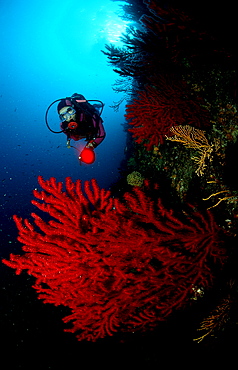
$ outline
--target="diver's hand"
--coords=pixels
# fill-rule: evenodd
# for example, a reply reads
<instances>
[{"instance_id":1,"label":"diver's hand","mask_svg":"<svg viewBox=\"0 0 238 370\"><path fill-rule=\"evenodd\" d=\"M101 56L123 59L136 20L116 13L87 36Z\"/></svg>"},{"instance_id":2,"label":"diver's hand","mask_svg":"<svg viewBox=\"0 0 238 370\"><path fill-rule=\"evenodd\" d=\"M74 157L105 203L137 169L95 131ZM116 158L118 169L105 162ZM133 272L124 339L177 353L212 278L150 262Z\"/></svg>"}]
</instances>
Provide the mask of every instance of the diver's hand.
<instances>
[{"instance_id":1,"label":"diver's hand","mask_svg":"<svg viewBox=\"0 0 238 370\"><path fill-rule=\"evenodd\" d=\"M93 141L91 141L87 143L85 147L86 148L94 149L96 147L96 143Z\"/></svg>"}]
</instances>

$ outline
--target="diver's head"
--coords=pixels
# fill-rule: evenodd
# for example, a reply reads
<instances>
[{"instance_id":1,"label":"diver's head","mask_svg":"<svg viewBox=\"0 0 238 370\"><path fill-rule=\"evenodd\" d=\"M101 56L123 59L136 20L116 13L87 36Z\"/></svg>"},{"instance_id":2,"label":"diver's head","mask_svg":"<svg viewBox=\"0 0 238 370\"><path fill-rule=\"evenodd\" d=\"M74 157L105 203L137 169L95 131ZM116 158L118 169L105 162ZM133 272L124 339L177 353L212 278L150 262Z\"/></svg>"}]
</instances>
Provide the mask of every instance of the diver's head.
<instances>
[{"instance_id":1,"label":"diver's head","mask_svg":"<svg viewBox=\"0 0 238 370\"><path fill-rule=\"evenodd\" d=\"M71 101L67 99L62 99L59 103L57 107L57 110L60 118L62 122L65 121L69 122L67 121L75 120L76 118L76 112L72 105Z\"/></svg>"}]
</instances>

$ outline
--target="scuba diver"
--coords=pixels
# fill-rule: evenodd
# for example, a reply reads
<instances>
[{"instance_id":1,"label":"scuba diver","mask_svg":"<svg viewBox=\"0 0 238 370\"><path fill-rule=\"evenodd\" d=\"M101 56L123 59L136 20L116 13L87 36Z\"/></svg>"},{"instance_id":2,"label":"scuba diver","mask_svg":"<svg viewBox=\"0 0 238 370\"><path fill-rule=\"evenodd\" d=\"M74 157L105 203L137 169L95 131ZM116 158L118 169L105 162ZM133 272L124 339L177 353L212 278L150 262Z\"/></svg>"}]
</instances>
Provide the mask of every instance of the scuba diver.
<instances>
[{"instance_id":1,"label":"scuba diver","mask_svg":"<svg viewBox=\"0 0 238 370\"><path fill-rule=\"evenodd\" d=\"M94 150L104 139L106 135L101 115L104 105L100 100L86 100L83 95L75 93L70 97L68 97L54 101L48 108L46 112L46 123L51 132L58 133L63 132L67 137L67 148L73 147L70 144L70 140L79 141L77 140L85 139L87 143L79 156L79 161L89 164L93 163L95 160L95 155ZM49 108L58 101L57 112L61 121L60 125L61 131L53 131L49 126L47 118ZM94 104L90 104L89 101L94 102Z\"/></svg>"}]
</instances>

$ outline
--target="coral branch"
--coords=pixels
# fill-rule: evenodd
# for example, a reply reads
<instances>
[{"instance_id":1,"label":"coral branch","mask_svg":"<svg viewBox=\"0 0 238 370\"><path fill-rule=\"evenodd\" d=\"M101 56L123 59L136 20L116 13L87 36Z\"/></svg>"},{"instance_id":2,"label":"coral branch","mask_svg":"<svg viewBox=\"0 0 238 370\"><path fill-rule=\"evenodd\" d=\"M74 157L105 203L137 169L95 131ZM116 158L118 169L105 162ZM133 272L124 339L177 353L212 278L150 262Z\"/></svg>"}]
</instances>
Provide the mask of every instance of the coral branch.
<instances>
[{"instance_id":1,"label":"coral branch","mask_svg":"<svg viewBox=\"0 0 238 370\"><path fill-rule=\"evenodd\" d=\"M155 87L147 86L145 91L138 91L138 98L134 99L132 104L127 105L127 112L125 116L129 123L132 127L128 131L132 132L136 142L141 143L149 150L154 146L164 142L165 136L169 135L171 126L182 125L191 125L199 127L208 125L208 112L201 106L199 101L190 96L185 83L181 81L177 83L161 78L160 84Z\"/></svg>"},{"instance_id":2,"label":"coral branch","mask_svg":"<svg viewBox=\"0 0 238 370\"><path fill-rule=\"evenodd\" d=\"M20 274L24 269L36 279L34 286L40 299L47 303L68 306L72 313L62 320L66 323L71 323L72 327L66 330L77 334L77 339L94 341L121 330L141 330L152 329L172 312L189 302L195 285L205 288L212 284L213 276L212 268L214 263L223 263L226 257L219 236L219 229L210 213L203 214L191 212L191 215L175 215L173 211L165 209L160 199L150 198L148 188L144 191L136 186L131 193L126 193L123 200L113 198L108 190L100 189L95 180L85 182L83 187L79 179L74 183L67 177L64 191L62 183L57 183L53 177L46 181L39 177L39 181L43 191L34 190L34 195L39 201L31 201L34 205L51 216L50 221L46 222L36 214L32 214L34 224L15 216L14 220L19 231L18 239L23 245L23 255L10 254L10 260L2 260L5 264L16 270L16 274Z\"/></svg>"},{"instance_id":3,"label":"coral branch","mask_svg":"<svg viewBox=\"0 0 238 370\"><path fill-rule=\"evenodd\" d=\"M195 173L199 176L203 175L207 165L206 161L212 161L211 153L212 154L214 150L214 145L212 144L210 145L205 135L205 132L203 131L187 125L184 126L180 125L175 127L171 127L170 130L174 135L173 137L166 137L166 139L171 141L178 142L182 143L185 147L193 149L198 152L198 156L192 157L192 159L196 162L197 166Z\"/></svg>"}]
</instances>

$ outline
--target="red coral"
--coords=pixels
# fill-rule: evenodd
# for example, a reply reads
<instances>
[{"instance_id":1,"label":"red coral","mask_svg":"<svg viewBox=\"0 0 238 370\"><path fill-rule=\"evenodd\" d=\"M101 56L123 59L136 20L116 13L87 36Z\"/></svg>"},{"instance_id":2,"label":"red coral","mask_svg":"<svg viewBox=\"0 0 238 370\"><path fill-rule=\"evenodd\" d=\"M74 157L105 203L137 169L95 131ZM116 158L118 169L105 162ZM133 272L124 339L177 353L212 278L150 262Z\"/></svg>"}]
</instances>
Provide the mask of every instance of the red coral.
<instances>
[{"instance_id":1,"label":"red coral","mask_svg":"<svg viewBox=\"0 0 238 370\"><path fill-rule=\"evenodd\" d=\"M160 58L164 59L164 53L169 59L167 60L177 62L179 58L181 62L183 56L189 57L194 49L193 43L197 36L200 40L201 36L196 29L194 31L194 20L180 10L170 7L161 7L157 1L143 1L147 5L150 15L143 15L140 19L140 21L147 30L157 37L157 42L155 45L155 49L163 49L163 53L160 53ZM190 41L189 45L191 50L184 48L188 40Z\"/></svg>"},{"instance_id":2,"label":"red coral","mask_svg":"<svg viewBox=\"0 0 238 370\"><path fill-rule=\"evenodd\" d=\"M203 215L196 213L184 220L176 218L172 211L164 208L160 199L154 200L139 188L134 188L133 193L126 193L123 201L113 198L109 191L99 188L95 180L86 181L83 188L80 179L73 183L70 178L66 178L66 190L63 192L63 185L52 178L46 181L39 177L39 182L44 191L33 190L35 197L44 203L35 200L31 202L41 210L48 213L52 218L48 223L33 212L35 227L29 221L13 216L19 231L19 240L23 245L24 255L10 255L10 261L2 260L5 264L15 269L18 275L24 270L36 278L34 287L44 302L70 307L72 313L63 319L64 323L73 322L73 327L65 331L78 332L78 340L94 340L110 335L119 330L144 330L155 327L159 321L164 320L172 311L186 305L195 287L207 287L212 281L212 263L225 261L224 251L219 244L218 234L219 230L210 213Z\"/></svg>"},{"instance_id":3,"label":"red coral","mask_svg":"<svg viewBox=\"0 0 238 370\"><path fill-rule=\"evenodd\" d=\"M163 7L158 4L158 1L154 0L144 0L143 2L146 4L150 15L143 15L140 19L142 24L146 29L148 33L146 38L150 39L151 33L156 37L157 41L154 45L156 51L160 50L159 57L165 60L163 55L166 55L167 63L173 62L180 64L184 64L184 60L189 60L189 64L200 66L208 61L212 64L213 60L216 64L218 58L223 61L230 57L230 54L221 47L221 43L203 29L201 27L194 18L190 17L181 10L170 6Z\"/></svg>"},{"instance_id":4,"label":"red coral","mask_svg":"<svg viewBox=\"0 0 238 370\"><path fill-rule=\"evenodd\" d=\"M173 83L161 78L160 82L155 86L147 86L145 91L138 91L138 98L134 99L132 104L127 105L125 117L133 128L128 129L128 131L132 132L136 142L141 143L149 150L155 145L156 147L159 143L163 143L165 135L171 136L170 128L177 125L190 124L197 127L205 126L209 124L209 118L208 111L201 106L202 101L191 96L188 90L186 83L182 81L178 83Z\"/></svg>"}]
</instances>

